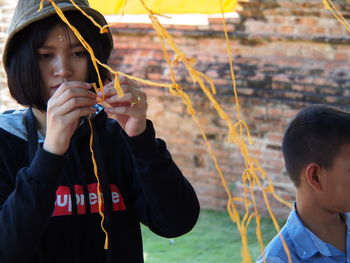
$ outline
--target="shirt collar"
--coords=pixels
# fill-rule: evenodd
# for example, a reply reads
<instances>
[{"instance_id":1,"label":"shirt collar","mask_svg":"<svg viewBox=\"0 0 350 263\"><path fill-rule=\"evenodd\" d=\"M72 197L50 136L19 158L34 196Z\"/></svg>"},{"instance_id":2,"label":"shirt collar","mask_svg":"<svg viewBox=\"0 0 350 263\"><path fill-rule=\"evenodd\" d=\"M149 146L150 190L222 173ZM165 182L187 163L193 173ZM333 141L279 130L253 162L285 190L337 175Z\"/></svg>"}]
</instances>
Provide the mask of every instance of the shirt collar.
<instances>
[{"instance_id":1,"label":"shirt collar","mask_svg":"<svg viewBox=\"0 0 350 263\"><path fill-rule=\"evenodd\" d=\"M292 243L296 250L299 256L303 261L313 256L318 253L322 254L322 255L327 257L331 256L335 256L334 251L330 251L329 246L314 234L306 227L304 226L299 217L296 210L296 203L294 203L294 208L288 218L286 226L289 235L290 235ZM350 219L349 214L344 214L345 221L348 228L350 224Z\"/></svg>"}]
</instances>

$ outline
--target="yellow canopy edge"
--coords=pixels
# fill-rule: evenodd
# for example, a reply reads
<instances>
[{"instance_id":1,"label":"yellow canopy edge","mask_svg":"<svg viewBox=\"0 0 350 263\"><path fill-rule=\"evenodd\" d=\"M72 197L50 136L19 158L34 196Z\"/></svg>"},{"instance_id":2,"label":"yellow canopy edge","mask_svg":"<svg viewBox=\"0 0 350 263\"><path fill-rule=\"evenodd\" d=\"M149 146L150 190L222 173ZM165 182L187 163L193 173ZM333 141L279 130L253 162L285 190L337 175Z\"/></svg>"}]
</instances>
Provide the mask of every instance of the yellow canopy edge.
<instances>
[{"instance_id":1,"label":"yellow canopy edge","mask_svg":"<svg viewBox=\"0 0 350 263\"><path fill-rule=\"evenodd\" d=\"M144 1L148 8L157 13L166 14L184 14L189 13L208 14L221 13L220 0L144 0ZM105 15L138 14L147 14L147 12L142 5L140 0L89 0L90 5ZM233 12L237 9L238 5L238 0L221 0L222 2L224 12L227 13Z\"/></svg>"}]
</instances>

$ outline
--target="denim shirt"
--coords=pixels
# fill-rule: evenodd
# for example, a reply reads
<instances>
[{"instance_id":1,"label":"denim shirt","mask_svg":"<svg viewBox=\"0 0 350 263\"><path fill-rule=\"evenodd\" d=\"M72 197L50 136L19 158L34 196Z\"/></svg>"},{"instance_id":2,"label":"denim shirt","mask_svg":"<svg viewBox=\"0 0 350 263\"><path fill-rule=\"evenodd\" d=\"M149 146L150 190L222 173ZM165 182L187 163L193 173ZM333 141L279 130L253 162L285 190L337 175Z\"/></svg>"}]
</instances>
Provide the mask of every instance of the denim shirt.
<instances>
[{"instance_id":1,"label":"denim shirt","mask_svg":"<svg viewBox=\"0 0 350 263\"><path fill-rule=\"evenodd\" d=\"M280 233L283 237L289 249L291 258L293 263L297 263L301 262L306 263L322 262L327 263L350 263L350 213L345 213L344 218L347 226L346 241L346 253L343 253L332 245L324 242L303 225L295 209L293 209ZM265 258L267 263L288 263L288 258L284 250L280 237L277 234L265 249ZM264 262L261 256L256 262L260 263Z\"/></svg>"}]
</instances>

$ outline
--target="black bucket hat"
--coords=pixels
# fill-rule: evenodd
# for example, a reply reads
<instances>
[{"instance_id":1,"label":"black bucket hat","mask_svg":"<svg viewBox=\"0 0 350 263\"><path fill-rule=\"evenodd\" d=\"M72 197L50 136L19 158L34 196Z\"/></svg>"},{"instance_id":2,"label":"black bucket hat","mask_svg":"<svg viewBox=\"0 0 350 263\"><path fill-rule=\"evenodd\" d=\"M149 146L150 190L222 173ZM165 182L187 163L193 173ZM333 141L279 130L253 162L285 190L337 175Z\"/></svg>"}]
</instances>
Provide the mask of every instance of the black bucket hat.
<instances>
[{"instance_id":1,"label":"black bucket hat","mask_svg":"<svg viewBox=\"0 0 350 263\"><path fill-rule=\"evenodd\" d=\"M9 63L8 58L8 54L11 43L15 35L31 24L46 18L52 15L56 14L56 12L50 1L44 1L43 7L39 12L41 0L19 0L10 24L8 30L8 37L6 41L3 56L3 62L5 69L7 68ZM102 26L106 25L107 23L103 15L96 10L91 8L87 0L74 0L74 3L95 20L99 24ZM64 12L69 11L77 11L77 8L68 0L55 0L56 5ZM110 54L113 48L113 41L112 36L108 28L108 32L101 34L101 35L105 48Z\"/></svg>"}]
</instances>

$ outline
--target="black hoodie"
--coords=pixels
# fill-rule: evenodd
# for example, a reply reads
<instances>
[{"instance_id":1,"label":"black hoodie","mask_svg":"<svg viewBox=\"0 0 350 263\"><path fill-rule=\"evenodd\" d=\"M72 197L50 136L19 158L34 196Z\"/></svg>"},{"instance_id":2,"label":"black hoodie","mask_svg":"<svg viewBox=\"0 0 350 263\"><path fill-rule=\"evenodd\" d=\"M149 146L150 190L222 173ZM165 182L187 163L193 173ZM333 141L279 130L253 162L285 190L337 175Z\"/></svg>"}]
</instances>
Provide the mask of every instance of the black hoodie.
<instances>
[{"instance_id":1,"label":"black hoodie","mask_svg":"<svg viewBox=\"0 0 350 263\"><path fill-rule=\"evenodd\" d=\"M70 148L64 157L49 153L42 149L42 143L38 143L35 119L30 109L22 117L27 128L24 133L27 140L5 130L6 125L0 128L0 263L58 263L103 262L138 263L143 262L142 240L140 229L140 222L148 226L154 233L167 238L179 236L191 230L197 221L199 210L198 200L192 187L172 160L163 141L155 138L155 133L152 124L149 120L145 132L138 136L129 138L115 120L108 119L103 111L96 115L92 122L94 133L94 148L103 195L106 219L104 225L109 235L109 250L104 250L105 235L100 226L101 217L98 213L96 180L94 175L90 149L89 150L90 128L87 121L83 122L72 137Z\"/></svg>"}]
</instances>

